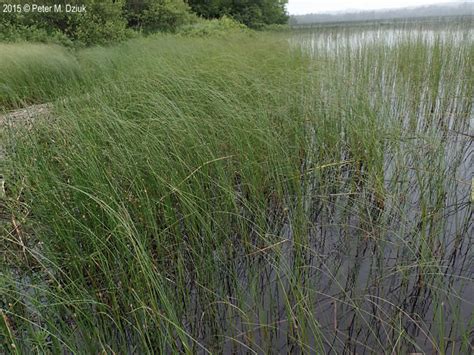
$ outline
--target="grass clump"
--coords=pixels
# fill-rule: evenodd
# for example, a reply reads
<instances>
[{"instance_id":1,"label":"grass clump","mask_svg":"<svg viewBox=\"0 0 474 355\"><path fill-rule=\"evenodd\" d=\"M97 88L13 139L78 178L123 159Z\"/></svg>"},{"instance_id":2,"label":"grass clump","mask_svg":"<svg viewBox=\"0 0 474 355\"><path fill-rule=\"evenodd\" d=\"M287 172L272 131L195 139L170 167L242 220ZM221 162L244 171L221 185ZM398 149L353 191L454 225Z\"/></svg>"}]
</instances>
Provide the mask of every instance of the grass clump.
<instances>
[{"instance_id":1,"label":"grass clump","mask_svg":"<svg viewBox=\"0 0 474 355\"><path fill-rule=\"evenodd\" d=\"M467 298L472 282L472 214L467 159L472 153L472 144L465 138L472 110L471 42L465 40L427 39L419 35L399 36L394 42L376 39L362 32L354 39L349 32L266 34L203 38L162 35L133 40L112 48L92 48L78 52L75 59L81 64L83 87L71 86L68 92L73 98L55 102L50 120L38 120L27 130L17 125L6 132L8 193L5 203L9 218L4 227L0 287L5 351L76 352L251 352L264 353L282 351L312 353L359 351L401 353L434 350L438 353L471 350L469 330L474 320ZM446 38L460 38L454 30ZM425 69L423 76L414 69Z\"/></svg>"},{"instance_id":2,"label":"grass clump","mask_svg":"<svg viewBox=\"0 0 474 355\"><path fill-rule=\"evenodd\" d=\"M72 53L62 47L54 45L22 43L15 44L0 44L0 64L2 68L2 74L0 78L0 108L24 107L30 104L47 102L65 95L65 91L79 83L81 75L79 64Z\"/></svg>"},{"instance_id":3,"label":"grass clump","mask_svg":"<svg viewBox=\"0 0 474 355\"><path fill-rule=\"evenodd\" d=\"M288 79L294 71L298 77L302 57L290 55L284 42L264 42L248 43L246 39L230 44L225 42L165 37L132 42L115 49L98 49L85 52L80 61L90 63L101 50L104 58L115 58L115 50L123 58L116 62L118 72L112 84L96 86L89 99L57 105L54 122L37 122L30 138L19 136L13 171L22 171L33 162L37 168L29 168L23 182L32 187L24 197L26 201L34 198L35 219L45 226L36 230L34 239L42 244L36 262L63 274L53 276L56 281L47 280L43 290L59 303L57 289L66 290L65 299L39 317L48 331L54 333L72 349L89 344L91 351L100 351L106 342L117 350L136 343L141 350L168 349L183 351L201 348L195 341L200 322L210 322L216 310L190 326L195 330L183 329L182 317L194 307L206 304L217 307L226 297L220 287L222 281L218 274L223 273L235 281L234 248L254 252L272 242L273 237L266 235L266 212L276 202L282 211L286 203L298 204L298 200L285 202L285 191L294 196L297 180L285 181L285 177L298 175L298 168L291 157L298 153L301 135L295 121L298 104L285 94L297 84ZM97 328L97 332L75 336L63 322L74 318L79 313L83 329ZM181 288L190 283L216 290L216 294L202 293L194 295ZM114 313L118 323L105 333L100 330L109 327L110 312ZM287 104L275 113L272 106L283 99ZM282 71L288 60L295 64L292 70ZM160 329L157 335L149 338L148 329ZM76 296L85 301L75 305L71 304ZM58 322L63 323L58 330L48 328ZM257 65L264 57L267 63L265 68ZM250 56L244 55L249 49L254 53ZM48 190L38 195L33 191ZM48 289L52 281L54 292Z\"/></svg>"}]
</instances>

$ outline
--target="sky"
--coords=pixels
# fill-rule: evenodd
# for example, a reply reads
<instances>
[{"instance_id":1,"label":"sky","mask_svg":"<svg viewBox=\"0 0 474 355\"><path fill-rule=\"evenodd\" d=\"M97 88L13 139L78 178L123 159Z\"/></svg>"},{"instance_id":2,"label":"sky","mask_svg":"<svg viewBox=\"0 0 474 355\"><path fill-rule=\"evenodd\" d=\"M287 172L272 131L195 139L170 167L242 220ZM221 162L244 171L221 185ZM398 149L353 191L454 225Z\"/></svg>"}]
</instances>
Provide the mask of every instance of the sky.
<instances>
[{"instance_id":1,"label":"sky","mask_svg":"<svg viewBox=\"0 0 474 355\"><path fill-rule=\"evenodd\" d=\"M293 15L310 13L333 12L348 10L361 10L382 9L391 8L410 7L430 4L452 2L456 0L351 0L289 0L287 8L289 13Z\"/></svg>"}]
</instances>

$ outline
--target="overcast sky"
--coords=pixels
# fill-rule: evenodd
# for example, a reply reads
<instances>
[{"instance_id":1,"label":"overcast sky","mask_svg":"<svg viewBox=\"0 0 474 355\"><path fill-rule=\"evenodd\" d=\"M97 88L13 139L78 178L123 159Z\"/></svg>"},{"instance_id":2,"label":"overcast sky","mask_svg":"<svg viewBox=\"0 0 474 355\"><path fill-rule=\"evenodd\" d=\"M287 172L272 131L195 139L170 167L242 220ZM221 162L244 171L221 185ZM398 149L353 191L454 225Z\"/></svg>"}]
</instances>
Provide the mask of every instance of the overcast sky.
<instances>
[{"instance_id":1,"label":"overcast sky","mask_svg":"<svg viewBox=\"0 0 474 355\"><path fill-rule=\"evenodd\" d=\"M290 14L302 14L311 13L328 12L348 10L357 10L380 9L391 8L408 7L431 4L438 3L443 3L457 1L455 0L328 0L289 0L287 8ZM468 0L469 2L474 0Z\"/></svg>"}]
</instances>

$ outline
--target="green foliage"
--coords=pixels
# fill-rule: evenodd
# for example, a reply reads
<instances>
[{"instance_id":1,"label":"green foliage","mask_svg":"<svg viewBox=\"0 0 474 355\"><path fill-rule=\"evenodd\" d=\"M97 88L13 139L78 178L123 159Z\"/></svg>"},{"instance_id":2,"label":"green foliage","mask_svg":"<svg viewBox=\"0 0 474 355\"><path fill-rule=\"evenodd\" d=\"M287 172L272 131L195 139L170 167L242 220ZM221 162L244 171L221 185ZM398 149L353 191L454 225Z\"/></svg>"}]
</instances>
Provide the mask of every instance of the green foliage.
<instances>
[{"instance_id":1,"label":"green foliage","mask_svg":"<svg viewBox=\"0 0 474 355\"><path fill-rule=\"evenodd\" d=\"M30 41L59 43L69 45L73 43L77 46L98 44L102 45L123 40L131 36L131 29L147 34L158 31L173 32L184 26L185 30L180 32L195 35L203 36L207 34L228 32L232 27L237 30L243 29L234 23L229 22L229 17L251 28L258 29L265 29L271 25L281 25L286 24L288 18L285 10L286 0L191 0L187 2L183 0L45 0L40 3L47 6L61 5L63 12L54 11L43 13L36 11L28 13L22 12L11 12L3 13L0 19L0 40L7 41L30 40ZM66 4L73 5L85 5L87 12L75 13L64 12ZM216 19L227 16L222 22L213 21L207 24L199 20L198 16L205 19ZM20 4L31 3L26 0L21 0ZM4 4L7 0L0 0Z\"/></svg>"},{"instance_id":2,"label":"green foliage","mask_svg":"<svg viewBox=\"0 0 474 355\"><path fill-rule=\"evenodd\" d=\"M6 36L1 36L6 40L14 40L18 38L36 40L35 36L31 36L28 32L38 33L40 41L47 41L56 42L66 37L78 43L87 45L94 44L102 44L122 40L127 37L126 26L126 22L122 15L122 8L124 4L124 0L109 1L95 0L43 0L40 5L52 6L57 5L62 5L62 12L56 12L53 11L44 13L34 12L27 13L23 12L2 14L3 15L0 19L0 28L5 29ZM85 5L87 11L78 13L65 11L66 4L73 5ZM20 3L26 3L30 4L32 3L24 0Z\"/></svg>"},{"instance_id":3,"label":"green foliage","mask_svg":"<svg viewBox=\"0 0 474 355\"><path fill-rule=\"evenodd\" d=\"M248 27L237 21L231 18L224 15L222 18L209 20L201 20L192 25L182 26L179 30L178 34L183 36L198 37L202 37L215 36L219 37L224 36L229 36L230 34L243 33L250 33Z\"/></svg>"},{"instance_id":4,"label":"green foliage","mask_svg":"<svg viewBox=\"0 0 474 355\"><path fill-rule=\"evenodd\" d=\"M34 13L28 15L22 12L10 12L2 12L0 18L0 41L14 42L19 41L49 42L60 43L66 45L70 45L70 41L67 36L61 28L55 24L50 22L50 18L47 13L40 16ZM11 4L11 2L0 0L0 5L3 11L3 4ZM19 4L21 5L27 2L23 1ZM60 13L58 17L64 17Z\"/></svg>"},{"instance_id":5,"label":"green foliage","mask_svg":"<svg viewBox=\"0 0 474 355\"><path fill-rule=\"evenodd\" d=\"M12 25L8 25L0 23L0 42L14 42L25 41L60 44L68 47L73 45L73 41L62 32L58 30L48 30L44 28L38 28L37 25L33 25L29 26L20 24Z\"/></svg>"},{"instance_id":6,"label":"green foliage","mask_svg":"<svg viewBox=\"0 0 474 355\"><path fill-rule=\"evenodd\" d=\"M194 19L189 7L181 0L106 0L45 0L40 4L47 5L62 5L63 12L40 13L36 12L26 13L4 13L0 19L0 40L14 41L19 39L46 42L55 42L66 43L68 39L80 45L104 44L118 41L128 38L131 34L127 27L145 32L162 31L174 31L177 27L190 22ZM68 13L64 11L66 4L75 5L85 5L87 11L82 13ZM24 0L23 3L31 3Z\"/></svg>"},{"instance_id":7,"label":"green foliage","mask_svg":"<svg viewBox=\"0 0 474 355\"><path fill-rule=\"evenodd\" d=\"M178 27L190 21L191 15L189 11L191 9L181 0L126 0L124 8L125 15L129 27L146 32L161 31L174 31Z\"/></svg>"},{"instance_id":8,"label":"green foliage","mask_svg":"<svg viewBox=\"0 0 474 355\"><path fill-rule=\"evenodd\" d=\"M105 44L111 42L121 41L127 37L126 26L126 22L122 16L122 12L123 0L117 0L112 4L99 0L88 0L87 12L78 17L77 15L74 31L72 35L73 38L87 45L96 44Z\"/></svg>"},{"instance_id":9,"label":"green foliage","mask_svg":"<svg viewBox=\"0 0 474 355\"><path fill-rule=\"evenodd\" d=\"M205 18L217 18L226 15L230 16L252 28L261 29L266 25L273 24L286 24L288 20L288 16L286 12L286 8L287 0L187 0L191 7L197 14Z\"/></svg>"}]
</instances>

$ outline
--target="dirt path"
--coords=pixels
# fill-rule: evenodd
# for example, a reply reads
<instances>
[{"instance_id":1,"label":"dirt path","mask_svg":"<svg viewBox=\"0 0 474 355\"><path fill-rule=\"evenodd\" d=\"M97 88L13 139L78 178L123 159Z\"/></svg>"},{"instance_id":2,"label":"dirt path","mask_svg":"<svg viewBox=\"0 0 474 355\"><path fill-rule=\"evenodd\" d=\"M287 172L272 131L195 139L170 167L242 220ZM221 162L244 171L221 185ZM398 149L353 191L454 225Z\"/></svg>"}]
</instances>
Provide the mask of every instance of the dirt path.
<instances>
[{"instance_id":1,"label":"dirt path","mask_svg":"<svg viewBox=\"0 0 474 355\"><path fill-rule=\"evenodd\" d=\"M46 115L50 112L51 108L51 104L47 103L43 104L32 105L25 108L20 109L3 114L0 114L0 128L4 127L4 125L14 124L19 121L24 122L30 122L37 117Z\"/></svg>"},{"instance_id":2,"label":"dirt path","mask_svg":"<svg viewBox=\"0 0 474 355\"><path fill-rule=\"evenodd\" d=\"M36 118L42 116L47 116L51 110L51 104L47 103L45 104L41 104L28 106L28 107L9 112L4 114L0 114L0 138L2 137L4 129L20 123L23 124L29 124ZM3 168L3 162L5 158L5 150L0 141L0 199L5 198L5 182Z\"/></svg>"}]
</instances>

